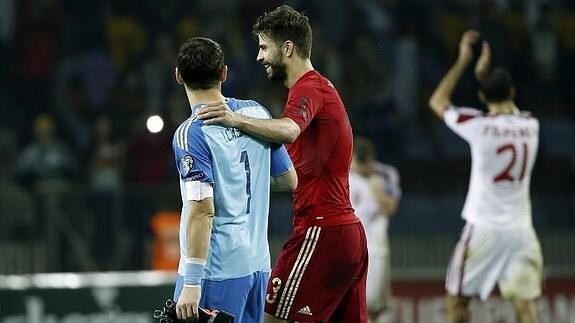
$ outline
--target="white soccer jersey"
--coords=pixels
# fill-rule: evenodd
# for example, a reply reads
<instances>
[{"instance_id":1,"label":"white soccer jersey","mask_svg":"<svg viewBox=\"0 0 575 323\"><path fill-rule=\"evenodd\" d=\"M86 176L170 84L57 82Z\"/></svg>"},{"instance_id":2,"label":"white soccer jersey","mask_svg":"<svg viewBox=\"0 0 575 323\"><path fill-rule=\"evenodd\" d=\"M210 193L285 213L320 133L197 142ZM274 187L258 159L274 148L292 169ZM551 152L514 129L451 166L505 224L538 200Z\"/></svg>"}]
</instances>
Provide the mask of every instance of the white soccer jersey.
<instances>
[{"instance_id":1,"label":"white soccer jersey","mask_svg":"<svg viewBox=\"0 0 575 323\"><path fill-rule=\"evenodd\" d=\"M365 228L368 246L370 253L388 253L388 240L387 236L388 218L382 211L367 179L363 177L352 169L349 178L350 200L356 215L360 218ZM376 174L379 186L391 196L399 198L400 194L399 183L397 172L394 167L377 162L376 167Z\"/></svg>"},{"instance_id":2,"label":"white soccer jersey","mask_svg":"<svg viewBox=\"0 0 575 323\"><path fill-rule=\"evenodd\" d=\"M400 180L399 173L395 167L387 164L384 164L380 162L376 162L374 166L376 174L380 177L383 182L383 190L392 197L399 200L401 197L402 191L401 193Z\"/></svg>"},{"instance_id":3,"label":"white soccer jersey","mask_svg":"<svg viewBox=\"0 0 575 323\"><path fill-rule=\"evenodd\" d=\"M377 202L366 179L356 172L351 169L349 179L350 199L352 206L354 209L355 213L367 228L377 215L379 210Z\"/></svg>"},{"instance_id":4,"label":"white soccer jersey","mask_svg":"<svg viewBox=\"0 0 575 323\"><path fill-rule=\"evenodd\" d=\"M383 306L389 306L391 299L389 251L387 233L388 217L382 214L378 204L377 200L367 179L363 177L355 171L351 169L349 180L350 196L350 200L356 214L361 220L365 228L369 255L368 271L366 288L368 308L372 310L379 310ZM375 166L375 170L381 189L396 198L400 198L401 192L399 186L399 176L396 169L392 166L383 164L378 162Z\"/></svg>"},{"instance_id":5,"label":"white soccer jersey","mask_svg":"<svg viewBox=\"0 0 575 323\"><path fill-rule=\"evenodd\" d=\"M476 109L451 107L444 112L443 118L446 124L455 132L470 144L472 160L471 173L468 192L462 214L463 218L469 222L478 225L499 228L532 227L530 195L529 191L531 175L538 147L539 121L527 113L523 113L519 115L497 114L486 114Z\"/></svg>"}]
</instances>

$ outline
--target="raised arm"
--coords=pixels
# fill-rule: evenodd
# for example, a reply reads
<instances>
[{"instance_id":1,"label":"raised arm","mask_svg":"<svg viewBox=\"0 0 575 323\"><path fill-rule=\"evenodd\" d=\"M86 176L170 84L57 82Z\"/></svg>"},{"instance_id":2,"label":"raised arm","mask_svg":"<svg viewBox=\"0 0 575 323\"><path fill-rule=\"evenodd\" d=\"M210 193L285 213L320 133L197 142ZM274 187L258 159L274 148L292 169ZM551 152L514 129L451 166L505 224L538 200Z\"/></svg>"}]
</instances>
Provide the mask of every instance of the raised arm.
<instances>
[{"instance_id":1,"label":"raised arm","mask_svg":"<svg viewBox=\"0 0 575 323\"><path fill-rule=\"evenodd\" d=\"M279 119L259 119L246 116L231 111L224 102L213 102L205 105L198 113L198 118L204 120L205 125L216 124L236 128L248 134L266 141L276 143L293 143L297 138L301 131L297 123L291 119L286 117Z\"/></svg>"},{"instance_id":2,"label":"raised arm","mask_svg":"<svg viewBox=\"0 0 575 323\"><path fill-rule=\"evenodd\" d=\"M491 60L491 52L490 47L487 41L483 41L482 46L481 53L476 63L475 67L474 72L476 79L480 82L487 74L490 68Z\"/></svg>"},{"instance_id":3,"label":"raised arm","mask_svg":"<svg viewBox=\"0 0 575 323\"><path fill-rule=\"evenodd\" d=\"M456 61L437 86L429 100L429 105L432 110L439 118L443 118L443 113L451 103L452 94L456 86L467 66L471 60L473 55L471 45L475 43L479 37L479 33L474 30L469 30L464 33L459 44L459 53Z\"/></svg>"}]
</instances>

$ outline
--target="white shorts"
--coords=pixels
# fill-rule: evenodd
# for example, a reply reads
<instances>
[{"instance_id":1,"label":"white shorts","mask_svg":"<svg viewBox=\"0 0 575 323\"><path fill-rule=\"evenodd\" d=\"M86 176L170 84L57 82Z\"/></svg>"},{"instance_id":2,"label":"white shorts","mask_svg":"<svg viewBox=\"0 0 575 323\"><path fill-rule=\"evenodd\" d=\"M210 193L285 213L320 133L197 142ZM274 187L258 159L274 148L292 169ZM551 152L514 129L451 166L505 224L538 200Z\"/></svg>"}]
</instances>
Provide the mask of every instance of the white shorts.
<instances>
[{"instance_id":1,"label":"white shorts","mask_svg":"<svg viewBox=\"0 0 575 323\"><path fill-rule=\"evenodd\" d=\"M369 256L366 288L367 298L367 306L369 311L376 312L386 309L390 306L391 294L390 269L389 252L389 244L387 234L387 220L383 216L379 216L370 223L366 230Z\"/></svg>"},{"instance_id":2,"label":"white shorts","mask_svg":"<svg viewBox=\"0 0 575 323\"><path fill-rule=\"evenodd\" d=\"M390 265L389 260L389 256L387 252L385 254L379 253L375 253L369 252L369 258L366 288L367 298L367 306L369 311L376 312L389 308L391 299Z\"/></svg>"},{"instance_id":3,"label":"white shorts","mask_svg":"<svg viewBox=\"0 0 575 323\"><path fill-rule=\"evenodd\" d=\"M530 300L537 298L541 295L542 263L542 255L539 241L533 228L509 230L490 229L467 223L457 244L451 258L446 277L446 289L449 294L455 296L478 297L483 301L488 298L497 282L501 294L504 298Z\"/></svg>"}]
</instances>

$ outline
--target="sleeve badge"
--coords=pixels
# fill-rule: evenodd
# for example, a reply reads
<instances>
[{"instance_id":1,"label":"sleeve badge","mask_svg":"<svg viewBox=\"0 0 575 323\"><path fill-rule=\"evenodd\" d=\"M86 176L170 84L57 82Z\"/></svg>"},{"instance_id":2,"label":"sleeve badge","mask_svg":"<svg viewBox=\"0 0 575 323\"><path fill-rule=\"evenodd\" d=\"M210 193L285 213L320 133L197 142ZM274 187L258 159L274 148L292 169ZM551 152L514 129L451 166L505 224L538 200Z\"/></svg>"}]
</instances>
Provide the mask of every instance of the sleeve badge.
<instances>
[{"instance_id":1,"label":"sleeve badge","mask_svg":"<svg viewBox=\"0 0 575 323\"><path fill-rule=\"evenodd\" d=\"M183 173L187 176L192 171L194 163L194 160L192 156L188 155L181 157L181 162Z\"/></svg>"}]
</instances>

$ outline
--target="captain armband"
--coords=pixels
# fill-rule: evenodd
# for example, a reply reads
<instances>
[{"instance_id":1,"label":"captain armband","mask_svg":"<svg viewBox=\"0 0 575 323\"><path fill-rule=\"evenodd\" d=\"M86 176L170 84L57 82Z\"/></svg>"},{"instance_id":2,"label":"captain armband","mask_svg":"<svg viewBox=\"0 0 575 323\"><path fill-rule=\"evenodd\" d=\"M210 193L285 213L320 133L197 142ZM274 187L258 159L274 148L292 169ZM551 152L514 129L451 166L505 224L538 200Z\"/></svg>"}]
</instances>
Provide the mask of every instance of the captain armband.
<instances>
[{"instance_id":1,"label":"captain armband","mask_svg":"<svg viewBox=\"0 0 575 323\"><path fill-rule=\"evenodd\" d=\"M184 182L184 187L186 195L186 201L198 201L202 200L206 198L213 198L213 189L212 184L208 182L192 181Z\"/></svg>"}]
</instances>

